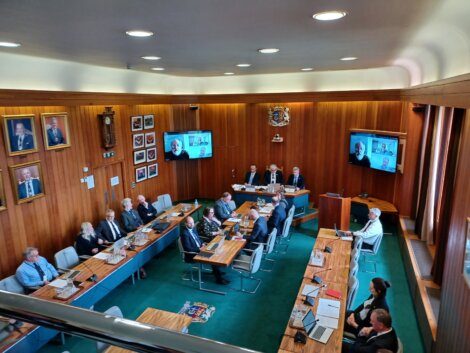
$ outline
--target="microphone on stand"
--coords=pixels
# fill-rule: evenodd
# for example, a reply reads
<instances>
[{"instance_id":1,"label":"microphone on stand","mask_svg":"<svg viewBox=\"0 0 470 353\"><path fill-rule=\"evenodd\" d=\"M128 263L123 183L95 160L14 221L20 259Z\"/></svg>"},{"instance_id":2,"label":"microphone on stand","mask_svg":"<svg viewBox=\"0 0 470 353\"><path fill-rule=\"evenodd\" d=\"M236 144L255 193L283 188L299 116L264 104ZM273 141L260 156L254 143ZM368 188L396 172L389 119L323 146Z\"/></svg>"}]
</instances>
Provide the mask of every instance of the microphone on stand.
<instances>
[{"instance_id":1,"label":"microphone on stand","mask_svg":"<svg viewBox=\"0 0 470 353\"><path fill-rule=\"evenodd\" d=\"M332 253L332 249L329 245L338 240L342 238L340 237L338 237L333 240L327 243L324 249L324 252L328 253Z\"/></svg>"},{"instance_id":2,"label":"microphone on stand","mask_svg":"<svg viewBox=\"0 0 470 353\"><path fill-rule=\"evenodd\" d=\"M86 268L93 274L85 280L97 283L96 282L98 281L98 277L91 268L87 265L85 261L80 263L81 264Z\"/></svg>"},{"instance_id":3,"label":"microphone on stand","mask_svg":"<svg viewBox=\"0 0 470 353\"><path fill-rule=\"evenodd\" d=\"M321 286L317 287L311 291L306 294L306 299L304 300L304 304L307 305L313 306L314 304L314 298L310 296L313 293L318 291L323 288L327 286L326 284L322 284Z\"/></svg>"},{"instance_id":4,"label":"microphone on stand","mask_svg":"<svg viewBox=\"0 0 470 353\"><path fill-rule=\"evenodd\" d=\"M312 283L323 284L323 281L321 277L316 275L318 273L324 272L332 270L331 266L330 268L322 270L315 272L312 278Z\"/></svg>"}]
</instances>

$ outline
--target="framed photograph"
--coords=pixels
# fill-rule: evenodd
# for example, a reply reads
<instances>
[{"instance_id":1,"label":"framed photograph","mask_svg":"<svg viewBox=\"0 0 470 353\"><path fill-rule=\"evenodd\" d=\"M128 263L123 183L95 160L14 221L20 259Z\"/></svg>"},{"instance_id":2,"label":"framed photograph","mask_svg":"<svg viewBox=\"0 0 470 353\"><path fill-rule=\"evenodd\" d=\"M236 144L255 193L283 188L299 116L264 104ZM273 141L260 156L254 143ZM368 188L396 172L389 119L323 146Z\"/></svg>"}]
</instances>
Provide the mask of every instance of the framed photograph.
<instances>
[{"instance_id":1,"label":"framed photograph","mask_svg":"<svg viewBox=\"0 0 470 353\"><path fill-rule=\"evenodd\" d=\"M470 288L470 218L469 216L466 220L466 236L465 251L463 265L463 274L468 287Z\"/></svg>"},{"instance_id":2,"label":"framed photograph","mask_svg":"<svg viewBox=\"0 0 470 353\"><path fill-rule=\"evenodd\" d=\"M147 179L147 168L148 167L144 166L135 169L136 177L136 182L140 182Z\"/></svg>"},{"instance_id":3,"label":"framed photograph","mask_svg":"<svg viewBox=\"0 0 470 353\"><path fill-rule=\"evenodd\" d=\"M144 115L143 120L144 118L144 129L150 129L154 128L154 115Z\"/></svg>"},{"instance_id":4,"label":"framed photograph","mask_svg":"<svg viewBox=\"0 0 470 353\"><path fill-rule=\"evenodd\" d=\"M45 194L42 173L40 161L35 161L33 162L25 163L9 167L13 191L15 194L16 202L19 204L32 201L33 200L44 196Z\"/></svg>"},{"instance_id":5,"label":"framed photograph","mask_svg":"<svg viewBox=\"0 0 470 353\"><path fill-rule=\"evenodd\" d=\"M145 147L151 147L156 145L156 143L155 132L151 132L149 133L145 133Z\"/></svg>"},{"instance_id":6,"label":"framed photograph","mask_svg":"<svg viewBox=\"0 0 470 353\"><path fill-rule=\"evenodd\" d=\"M143 130L143 117L141 116L132 116L131 119L131 131L139 131Z\"/></svg>"},{"instance_id":7,"label":"framed photograph","mask_svg":"<svg viewBox=\"0 0 470 353\"><path fill-rule=\"evenodd\" d=\"M47 150L62 149L71 146L70 141L70 137L68 121L68 117L67 113L42 113L41 116L44 139L45 149Z\"/></svg>"},{"instance_id":8,"label":"framed photograph","mask_svg":"<svg viewBox=\"0 0 470 353\"><path fill-rule=\"evenodd\" d=\"M140 134L133 134L133 149L137 149L142 148L145 146L144 134L142 133Z\"/></svg>"},{"instance_id":9,"label":"framed photograph","mask_svg":"<svg viewBox=\"0 0 470 353\"><path fill-rule=\"evenodd\" d=\"M0 170L0 211L6 210L7 209L6 198L4 189L3 178L3 173L1 169Z\"/></svg>"},{"instance_id":10,"label":"framed photograph","mask_svg":"<svg viewBox=\"0 0 470 353\"><path fill-rule=\"evenodd\" d=\"M134 151L134 165L135 165L146 162L146 150L142 150L138 151Z\"/></svg>"},{"instance_id":11,"label":"framed photograph","mask_svg":"<svg viewBox=\"0 0 470 353\"><path fill-rule=\"evenodd\" d=\"M152 164L147 167L148 169L147 178L149 179L158 176L158 164Z\"/></svg>"},{"instance_id":12,"label":"framed photograph","mask_svg":"<svg viewBox=\"0 0 470 353\"><path fill-rule=\"evenodd\" d=\"M6 148L9 156L13 156L26 154L38 151L37 144L34 121L34 115L13 115L11 116L3 115L4 127L4 131Z\"/></svg>"},{"instance_id":13,"label":"framed photograph","mask_svg":"<svg viewBox=\"0 0 470 353\"><path fill-rule=\"evenodd\" d=\"M156 161L157 157L157 152L156 148L149 148L151 149L147 149L147 157L146 161L149 162Z\"/></svg>"}]
</instances>

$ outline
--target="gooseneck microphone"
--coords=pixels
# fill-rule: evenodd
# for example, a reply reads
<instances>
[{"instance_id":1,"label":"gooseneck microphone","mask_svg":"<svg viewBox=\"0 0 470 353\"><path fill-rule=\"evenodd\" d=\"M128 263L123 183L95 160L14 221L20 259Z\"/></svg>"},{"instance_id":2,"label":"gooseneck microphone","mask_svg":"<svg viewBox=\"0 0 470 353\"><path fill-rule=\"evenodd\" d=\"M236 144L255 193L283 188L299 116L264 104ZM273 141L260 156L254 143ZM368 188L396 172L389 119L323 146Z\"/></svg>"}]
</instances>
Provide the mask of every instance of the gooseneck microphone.
<instances>
[{"instance_id":1,"label":"gooseneck microphone","mask_svg":"<svg viewBox=\"0 0 470 353\"><path fill-rule=\"evenodd\" d=\"M314 304L314 298L310 296L312 293L316 292L325 287L326 287L326 284L320 285L322 286L317 287L308 293L306 294L306 298L303 303L306 305L313 306Z\"/></svg>"},{"instance_id":2,"label":"gooseneck microphone","mask_svg":"<svg viewBox=\"0 0 470 353\"><path fill-rule=\"evenodd\" d=\"M98 280L98 276L94 272L86 263L86 261L79 263L82 265L92 273L92 275L85 280L88 280L96 283Z\"/></svg>"},{"instance_id":3,"label":"gooseneck microphone","mask_svg":"<svg viewBox=\"0 0 470 353\"><path fill-rule=\"evenodd\" d=\"M340 237L338 237L336 238L331 241L327 243L324 249L324 252L328 253L332 253L332 248L328 245L330 245L336 241L342 238Z\"/></svg>"},{"instance_id":4,"label":"gooseneck microphone","mask_svg":"<svg viewBox=\"0 0 470 353\"><path fill-rule=\"evenodd\" d=\"M314 273L311 281L313 282L311 283L323 284L323 281L321 277L316 275L319 273L326 272L332 270L331 266L330 268L325 269L318 271Z\"/></svg>"}]
</instances>

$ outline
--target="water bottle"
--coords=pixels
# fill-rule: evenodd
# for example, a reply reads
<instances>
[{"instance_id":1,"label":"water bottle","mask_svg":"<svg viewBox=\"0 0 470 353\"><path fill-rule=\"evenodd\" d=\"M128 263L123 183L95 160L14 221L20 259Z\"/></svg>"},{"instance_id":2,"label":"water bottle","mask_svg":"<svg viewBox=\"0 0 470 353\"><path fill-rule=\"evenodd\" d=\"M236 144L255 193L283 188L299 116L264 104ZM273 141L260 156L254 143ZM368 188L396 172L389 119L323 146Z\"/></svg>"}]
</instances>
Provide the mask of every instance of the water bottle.
<instances>
[{"instance_id":1,"label":"water bottle","mask_svg":"<svg viewBox=\"0 0 470 353\"><path fill-rule=\"evenodd\" d=\"M195 207L198 207L198 203L197 199L195 199L194 204Z\"/></svg>"}]
</instances>

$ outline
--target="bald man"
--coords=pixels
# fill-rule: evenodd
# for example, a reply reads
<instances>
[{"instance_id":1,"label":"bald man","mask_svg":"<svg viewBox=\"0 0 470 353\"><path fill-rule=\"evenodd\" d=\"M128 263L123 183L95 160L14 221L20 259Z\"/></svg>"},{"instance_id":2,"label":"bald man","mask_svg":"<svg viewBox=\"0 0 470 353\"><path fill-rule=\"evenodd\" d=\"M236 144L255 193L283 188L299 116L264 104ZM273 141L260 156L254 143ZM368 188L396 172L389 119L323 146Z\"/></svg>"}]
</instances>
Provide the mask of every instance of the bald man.
<instances>
[{"instance_id":1,"label":"bald man","mask_svg":"<svg viewBox=\"0 0 470 353\"><path fill-rule=\"evenodd\" d=\"M138 195L137 198L138 203L137 210L141 219L145 225L155 219L157 215L157 211L150 202L147 201L143 195Z\"/></svg>"}]
</instances>

